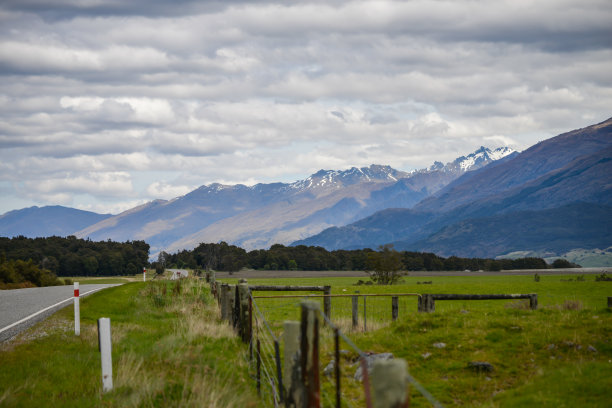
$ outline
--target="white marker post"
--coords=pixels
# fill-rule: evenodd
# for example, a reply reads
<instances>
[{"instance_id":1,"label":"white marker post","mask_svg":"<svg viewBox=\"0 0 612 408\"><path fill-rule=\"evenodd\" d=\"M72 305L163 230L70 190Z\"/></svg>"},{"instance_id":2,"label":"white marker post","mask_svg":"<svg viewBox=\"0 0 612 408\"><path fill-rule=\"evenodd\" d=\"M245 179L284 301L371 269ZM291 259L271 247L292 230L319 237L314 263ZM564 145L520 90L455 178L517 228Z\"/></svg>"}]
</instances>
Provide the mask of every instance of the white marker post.
<instances>
[{"instance_id":1,"label":"white marker post","mask_svg":"<svg viewBox=\"0 0 612 408\"><path fill-rule=\"evenodd\" d=\"M79 289L79 282L74 282L74 313L75 331L75 335L79 336L80 334L80 313L79 296L80 298Z\"/></svg>"},{"instance_id":2,"label":"white marker post","mask_svg":"<svg viewBox=\"0 0 612 408\"><path fill-rule=\"evenodd\" d=\"M113 389L112 370L112 354L111 333L110 318L100 318L98 321L98 333L99 347L101 354L101 364L102 374L103 392L111 391Z\"/></svg>"},{"instance_id":3,"label":"white marker post","mask_svg":"<svg viewBox=\"0 0 612 408\"><path fill-rule=\"evenodd\" d=\"M146 269L147 268L143 267L143 282L146 282Z\"/></svg>"}]
</instances>

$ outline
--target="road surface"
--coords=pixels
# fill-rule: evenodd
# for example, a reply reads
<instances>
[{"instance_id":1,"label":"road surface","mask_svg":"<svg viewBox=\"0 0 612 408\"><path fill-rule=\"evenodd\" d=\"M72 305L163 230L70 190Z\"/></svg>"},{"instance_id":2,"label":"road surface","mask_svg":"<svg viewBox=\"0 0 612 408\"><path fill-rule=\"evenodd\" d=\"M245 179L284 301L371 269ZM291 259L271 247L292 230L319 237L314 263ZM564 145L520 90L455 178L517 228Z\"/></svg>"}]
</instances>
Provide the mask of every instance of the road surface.
<instances>
[{"instance_id":1,"label":"road surface","mask_svg":"<svg viewBox=\"0 0 612 408\"><path fill-rule=\"evenodd\" d=\"M56 286L37 288L32 288L9 290L0 290L0 343L14 336L20 332L51 315L58 310L64 307L73 305L73 285L67 285L65 286ZM84 284L79 287L81 297L108 287L117 286L117 284Z\"/></svg>"}]
</instances>

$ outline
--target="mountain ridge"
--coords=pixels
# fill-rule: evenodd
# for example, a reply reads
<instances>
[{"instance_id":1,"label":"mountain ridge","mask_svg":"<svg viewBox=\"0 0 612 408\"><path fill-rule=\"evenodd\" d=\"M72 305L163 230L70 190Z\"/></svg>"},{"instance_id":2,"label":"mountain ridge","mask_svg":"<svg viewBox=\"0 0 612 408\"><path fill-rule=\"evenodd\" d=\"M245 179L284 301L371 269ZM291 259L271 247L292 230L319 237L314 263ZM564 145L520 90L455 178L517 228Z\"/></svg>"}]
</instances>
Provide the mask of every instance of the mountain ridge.
<instances>
[{"instance_id":1,"label":"mountain ridge","mask_svg":"<svg viewBox=\"0 0 612 408\"><path fill-rule=\"evenodd\" d=\"M217 242L223 240L250 249L268 247L275 243L288 244L298 239L313 235L330 226L347 224L382 209L395 206L410 207L440 189L467 171L477 169L499 159L514 154L510 148L490 149L481 146L476 152L461 156L445 165L438 162L427 168L406 172L384 165L375 164L365 167L354 167L344 170L320 170L301 180L290 183L260 183L250 186L242 184L228 185L217 183L203 185L184 195L170 200L154 200L115 215L101 218L96 222L70 232L78 237L99 240L146 240L151 246L153 254L161 250L176 251L197 246L200 242Z\"/></svg>"},{"instance_id":2,"label":"mountain ridge","mask_svg":"<svg viewBox=\"0 0 612 408\"><path fill-rule=\"evenodd\" d=\"M526 211L548 210L580 201L601 205L609 205L612 200L612 118L598 124L565 133L537 144L508 160L501 160L478 170L464 174L410 209L386 210L343 227L331 228L315 236L293 243L293 245L319 245L329 249L374 247L394 241L398 249L427 250L428 237L433 237L442 230L461 229L463 220L481 218ZM484 240L480 240L478 245L491 246ZM457 253L463 253L460 248L453 248ZM380 225L388 226L382 232ZM512 219L515 224L520 217ZM447 245L445 251L453 249ZM612 235L608 238L612 245Z\"/></svg>"}]
</instances>

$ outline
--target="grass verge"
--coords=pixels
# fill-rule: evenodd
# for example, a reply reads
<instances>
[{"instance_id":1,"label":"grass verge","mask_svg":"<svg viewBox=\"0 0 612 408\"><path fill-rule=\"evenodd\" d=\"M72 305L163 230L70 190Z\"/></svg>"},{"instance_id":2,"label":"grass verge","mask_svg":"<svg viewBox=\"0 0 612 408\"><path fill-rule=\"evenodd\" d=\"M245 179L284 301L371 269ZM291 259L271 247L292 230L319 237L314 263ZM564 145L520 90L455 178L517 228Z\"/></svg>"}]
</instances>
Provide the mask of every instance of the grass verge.
<instances>
[{"instance_id":1,"label":"grass verge","mask_svg":"<svg viewBox=\"0 0 612 408\"><path fill-rule=\"evenodd\" d=\"M74 407L118 406L239 407L257 407L258 403L253 384L248 377L243 347L227 325L218 321L216 307L207 288L196 280L183 280L179 283L163 281L142 283L130 283L94 294L81 300L81 336L74 336L71 307L66 308L0 347L0 405L4 407L28 407L51 406ZM96 322L99 317L109 317L111 321L114 387L113 391L102 394L101 387L100 356L98 351Z\"/></svg>"}]
</instances>

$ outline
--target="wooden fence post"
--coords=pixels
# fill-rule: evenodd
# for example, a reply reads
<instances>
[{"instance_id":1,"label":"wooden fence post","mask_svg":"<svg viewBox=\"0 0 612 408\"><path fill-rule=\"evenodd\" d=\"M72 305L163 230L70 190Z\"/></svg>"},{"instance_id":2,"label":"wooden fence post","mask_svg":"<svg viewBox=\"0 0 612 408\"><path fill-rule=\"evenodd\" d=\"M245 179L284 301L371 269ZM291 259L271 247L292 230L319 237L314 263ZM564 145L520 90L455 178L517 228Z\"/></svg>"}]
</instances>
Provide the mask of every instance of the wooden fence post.
<instances>
[{"instance_id":1,"label":"wooden fence post","mask_svg":"<svg viewBox=\"0 0 612 408\"><path fill-rule=\"evenodd\" d=\"M354 329L358 327L358 295L352 295L352 328Z\"/></svg>"},{"instance_id":2,"label":"wooden fence post","mask_svg":"<svg viewBox=\"0 0 612 408\"><path fill-rule=\"evenodd\" d=\"M612 297L608 297L607 300L608 308L612 308Z\"/></svg>"},{"instance_id":3,"label":"wooden fence post","mask_svg":"<svg viewBox=\"0 0 612 408\"><path fill-rule=\"evenodd\" d=\"M228 293L228 284L221 284L221 286L218 294L219 296L219 302L221 317L222 320L228 320L228 309L227 311L228 305L227 299Z\"/></svg>"},{"instance_id":4,"label":"wooden fence post","mask_svg":"<svg viewBox=\"0 0 612 408\"><path fill-rule=\"evenodd\" d=\"M536 310L538 306L538 298L537 294L530 294L529 297L530 305L530 309L532 310Z\"/></svg>"},{"instance_id":5,"label":"wooden fence post","mask_svg":"<svg viewBox=\"0 0 612 408\"><path fill-rule=\"evenodd\" d=\"M391 300L392 300L392 320L395 321L398 319L399 304L398 299L399 299L398 296L393 296Z\"/></svg>"},{"instance_id":6,"label":"wooden fence post","mask_svg":"<svg viewBox=\"0 0 612 408\"><path fill-rule=\"evenodd\" d=\"M391 359L389 360L377 360L373 362L371 374L371 383L373 394L373 408L400 408L409 406L409 395L407 391L408 386L407 381L407 365L404 359Z\"/></svg>"},{"instance_id":7,"label":"wooden fence post","mask_svg":"<svg viewBox=\"0 0 612 408\"><path fill-rule=\"evenodd\" d=\"M434 312L435 310L435 301L432 294L422 294L418 299L418 311L421 312Z\"/></svg>"},{"instance_id":8,"label":"wooden fence post","mask_svg":"<svg viewBox=\"0 0 612 408\"><path fill-rule=\"evenodd\" d=\"M330 321L331 319L331 286L324 286L324 314Z\"/></svg>"},{"instance_id":9,"label":"wooden fence post","mask_svg":"<svg viewBox=\"0 0 612 408\"><path fill-rule=\"evenodd\" d=\"M285 321L284 324L284 372L284 382L286 389L286 394L285 403L287 407L293 407L302 408L305 403L305 388L302 380L301 365L301 355L300 351L301 343L300 333L301 329L301 323L296 321Z\"/></svg>"},{"instance_id":10,"label":"wooden fence post","mask_svg":"<svg viewBox=\"0 0 612 408\"><path fill-rule=\"evenodd\" d=\"M319 304L312 301L302 301L301 342L301 356L302 380L305 385L306 391L306 407L311 408L320 408L320 403L319 359L319 349L318 328L319 324L318 313L320 313Z\"/></svg>"},{"instance_id":11,"label":"wooden fence post","mask_svg":"<svg viewBox=\"0 0 612 408\"><path fill-rule=\"evenodd\" d=\"M249 297L250 291L247 283L242 283L237 286L237 291L238 295L237 304L237 321L238 331L241 338L244 343L250 343L252 336L252 334L249 329L249 322L250 318L249 313Z\"/></svg>"}]
</instances>

